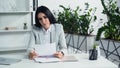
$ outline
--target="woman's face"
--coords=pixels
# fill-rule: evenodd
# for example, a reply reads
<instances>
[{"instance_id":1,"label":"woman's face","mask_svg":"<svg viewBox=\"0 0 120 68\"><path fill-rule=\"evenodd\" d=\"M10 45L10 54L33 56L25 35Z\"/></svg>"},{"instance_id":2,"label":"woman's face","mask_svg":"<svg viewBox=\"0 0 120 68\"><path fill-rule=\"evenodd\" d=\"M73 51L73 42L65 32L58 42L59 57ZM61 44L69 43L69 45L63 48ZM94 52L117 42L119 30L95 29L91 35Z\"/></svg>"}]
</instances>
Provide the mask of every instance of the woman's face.
<instances>
[{"instance_id":1,"label":"woman's face","mask_svg":"<svg viewBox=\"0 0 120 68\"><path fill-rule=\"evenodd\" d=\"M50 22L48 17L43 13L39 13L38 15L38 19L43 28L47 30L50 26Z\"/></svg>"}]
</instances>

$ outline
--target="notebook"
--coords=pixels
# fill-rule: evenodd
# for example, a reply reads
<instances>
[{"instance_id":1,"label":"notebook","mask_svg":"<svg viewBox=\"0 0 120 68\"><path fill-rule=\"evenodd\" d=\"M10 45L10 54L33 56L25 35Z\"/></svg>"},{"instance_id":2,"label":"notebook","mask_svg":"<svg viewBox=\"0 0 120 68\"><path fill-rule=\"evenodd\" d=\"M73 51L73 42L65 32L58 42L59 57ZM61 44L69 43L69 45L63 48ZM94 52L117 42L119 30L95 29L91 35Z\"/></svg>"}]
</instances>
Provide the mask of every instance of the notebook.
<instances>
[{"instance_id":1,"label":"notebook","mask_svg":"<svg viewBox=\"0 0 120 68\"><path fill-rule=\"evenodd\" d=\"M20 60L22 59L18 59L10 58L0 57L0 65L8 65L22 61Z\"/></svg>"}]
</instances>

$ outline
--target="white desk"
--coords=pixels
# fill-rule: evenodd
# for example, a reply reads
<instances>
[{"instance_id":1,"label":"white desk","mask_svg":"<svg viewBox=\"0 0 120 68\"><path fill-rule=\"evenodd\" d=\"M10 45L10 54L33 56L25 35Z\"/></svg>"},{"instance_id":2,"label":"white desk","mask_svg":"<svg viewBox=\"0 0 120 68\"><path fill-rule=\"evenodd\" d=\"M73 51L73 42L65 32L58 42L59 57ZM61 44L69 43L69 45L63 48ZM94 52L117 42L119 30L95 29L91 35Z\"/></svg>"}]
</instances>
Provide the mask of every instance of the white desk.
<instances>
[{"instance_id":1,"label":"white desk","mask_svg":"<svg viewBox=\"0 0 120 68\"><path fill-rule=\"evenodd\" d=\"M118 66L108 60L103 57L101 57L97 60L91 61L93 60L88 60L88 55L84 53L80 53L82 54L72 54L75 55L78 60L79 58L79 61L77 62L64 62L50 63L37 63L32 60L26 59L28 58L24 59L26 58L22 59L22 61L14 64L8 65L0 65L0 68L118 68Z\"/></svg>"}]
</instances>

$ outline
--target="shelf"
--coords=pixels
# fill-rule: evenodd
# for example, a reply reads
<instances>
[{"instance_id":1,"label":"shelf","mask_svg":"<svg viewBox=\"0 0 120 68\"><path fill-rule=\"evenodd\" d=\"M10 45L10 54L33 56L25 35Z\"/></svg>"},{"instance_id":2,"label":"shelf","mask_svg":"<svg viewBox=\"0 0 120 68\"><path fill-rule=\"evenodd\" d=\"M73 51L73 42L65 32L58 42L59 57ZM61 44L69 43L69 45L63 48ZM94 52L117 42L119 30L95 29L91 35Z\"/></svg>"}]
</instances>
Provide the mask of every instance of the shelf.
<instances>
[{"instance_id":1,"label":"shelf","mask_svg":"<svg viewBox=\"0 0 120 68\"><path fill-rule=\"evenodd\" d=\"M32 25L33 17L32 19L33 15L33 0L0 0L0 51L9 51L7 52L14 50L26 50L28 46L31 39L31 34L32 28L31 30ZM27 29L23 29L25 25L23 24L26 23Z\"/></svg>"},{"instance_id":2,"label":"shelf","mask_svg":"<svg viewBox=\"0 0 120 68\"><path fill-rule=\"evenodd\" d=\"M30 30L0 30L0 33L7 32L30 32L32 30L28 29Z\"/></svg>"},{"instance_id":3,"label":"shelf","mask_svg":"<svg viewBox=\"0 0 120 68\"><path fill-rule=\"evenodd\" d=\"M31 13L33 11L12 11L14 12L11 11L9 12L0 12L0 14L11 14L11 13L13 14L16 13L14 14L21 13L23 14L24 12L26 14L27 13Z\"/></svg>"},{"instance_id":4,"label":"shelf","mask_svg":"<svg viewBox=\"0 0 120 68\"><path fill-rule=\"evenodd\" d=\"M11 12L11 11L15 12L20 11L30 11L31 7L32 9L32 5L31 1L33 0L1 0L0 3L1 1L0 6L0 11L2 12L6 11Z\"/></svg>"},{"instance_id":5,"label":"shelf","mask_svg":"<svg viewBox=\"0 0 120 68\"><path fill-rule=\"evenodd\" d=\"M9 51L20 50L26 50L28 48L26 47L19 47L13 48L15 47L11 48L7 47L9 48L0 48L0 52L3 51Z\"/></svg>"}]
</instances>

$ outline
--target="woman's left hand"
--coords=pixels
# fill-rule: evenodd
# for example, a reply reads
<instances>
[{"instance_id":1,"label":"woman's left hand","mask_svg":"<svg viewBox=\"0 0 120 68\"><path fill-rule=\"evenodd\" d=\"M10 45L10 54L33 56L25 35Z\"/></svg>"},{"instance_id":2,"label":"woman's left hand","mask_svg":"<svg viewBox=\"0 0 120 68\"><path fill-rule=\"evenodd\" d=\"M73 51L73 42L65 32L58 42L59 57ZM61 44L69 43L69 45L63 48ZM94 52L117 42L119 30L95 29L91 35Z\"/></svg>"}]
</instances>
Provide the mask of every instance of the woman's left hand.
<instances>
[{"instance_id":1,"label":"woman's left hand","mask_svg":"<svg viewBox=\"0 0 120 68\"><path fill-rule=\"evenodd\" d=\"M64 55L63 52L59 51L54 54L54 56L58 58L63 58Z\"/></svg>"}]
</instances>

